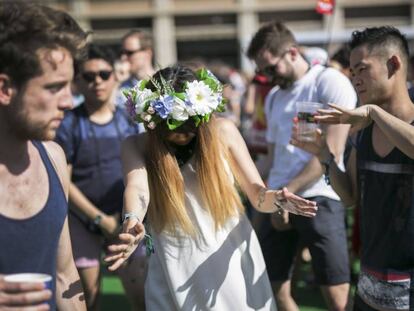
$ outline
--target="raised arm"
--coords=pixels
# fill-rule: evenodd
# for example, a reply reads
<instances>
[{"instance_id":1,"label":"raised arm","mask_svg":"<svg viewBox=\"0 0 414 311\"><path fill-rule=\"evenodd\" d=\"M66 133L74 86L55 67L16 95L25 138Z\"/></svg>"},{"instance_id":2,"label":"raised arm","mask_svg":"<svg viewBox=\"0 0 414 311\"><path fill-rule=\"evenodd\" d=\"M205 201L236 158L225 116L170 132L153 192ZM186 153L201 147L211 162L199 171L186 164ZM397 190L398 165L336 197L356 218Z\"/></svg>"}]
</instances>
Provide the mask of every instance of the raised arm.
<instances>
[{"instance_id":1,"label":"raised arm","mask_svg":"<svg viewBox=\"0 0 414 311\"><path fill-rule=\"evenodd\" d=\"M376 105L364 105L353 110L344 109L334 104L330 104L332 110L322 110L321 115L316 117L320 122L334 124L351 124L354 132L363 128L374 122L388 139L399 149L404 153L411 158L414 158L414 128L411 124L392 115Z\"/></svg>"},{"instance_id":2,"label":"raised arm","mask_svg":"<svg viewBox=\"0 0 414 311\"><path fill-rule=\"evenodd\" d=\"M316 215L316 207L315 203L296 196L285 189L281 190L269 190L265 187L264 183L251 158L245 143L238 130L229 120L219 119L218 121L219 131L225 145L228 149L237 169L238 180L242 189L247 195L251 203L258 211L268 213L279 211L281 208L292 213L310 217Z\"/></svg>"},{"instance_id":3,"label":"raised arm","mask_svg":"<svg viewBox=\"0 0 414 311\"><path fill-rule=\"evenodd\" d=\"M121 155L122 159L125 188L124 195L124 202L123 215L127 218L123 223L123 228L122 232L119 236L119 243L109 246L110 255L105 258L106 262L110 263L109 270L113 271L119 268L135 250L139 243L143 238L145 234L145 229L142 222L146 214L150 196L147 175L143 153L144 138L146 134L142 134L137 136L132 136L128 138L123 142Z\"/></svg>"},{"instance_id":4,"label":"raised arm","mask_svg":"<svg viewBox=\"0 0 414 311\"><path fill-rule=\"evenodd\" d=\"M414 126L392 115L381 108L377 106L372 106L369 114L371 118L381 130L394 145L400 150L408 156L414 160Z\"/></svg>"}]
</instances>

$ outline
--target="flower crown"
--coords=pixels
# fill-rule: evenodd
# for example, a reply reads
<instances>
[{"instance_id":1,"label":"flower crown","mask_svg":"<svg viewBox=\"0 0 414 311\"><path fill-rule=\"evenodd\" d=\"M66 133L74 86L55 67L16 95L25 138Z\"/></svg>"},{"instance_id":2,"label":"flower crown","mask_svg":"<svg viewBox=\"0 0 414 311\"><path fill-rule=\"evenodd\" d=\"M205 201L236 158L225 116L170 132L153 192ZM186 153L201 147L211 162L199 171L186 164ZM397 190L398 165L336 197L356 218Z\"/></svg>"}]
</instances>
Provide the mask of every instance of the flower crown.
<instances>
[{"instance_id":1,"label":"flower crown","mask_svg":"<svg viewBox=\"0 0 414 311\"><path fill-rule=\"evenodd\" d=\"M212 113L216 111L223 112L227 101L222 95L223 90L223 86L215 76L205 68L196 71L197 80L190 82L186 82L183 92L176 92L171 85L170 81L166 81L161 75L159 83L152 78L148 80L141 80L133 88L123 91L127 99L126 107L133 120L139 123L144 123L145 127L149 129L154 129L160 122L165 122L170 130L173 130L185 123L188 119L193 118L196 127L202 122L208 122ZM150 81L155 86L156 92L145 87Z\"/></svg>"}]
</instances>

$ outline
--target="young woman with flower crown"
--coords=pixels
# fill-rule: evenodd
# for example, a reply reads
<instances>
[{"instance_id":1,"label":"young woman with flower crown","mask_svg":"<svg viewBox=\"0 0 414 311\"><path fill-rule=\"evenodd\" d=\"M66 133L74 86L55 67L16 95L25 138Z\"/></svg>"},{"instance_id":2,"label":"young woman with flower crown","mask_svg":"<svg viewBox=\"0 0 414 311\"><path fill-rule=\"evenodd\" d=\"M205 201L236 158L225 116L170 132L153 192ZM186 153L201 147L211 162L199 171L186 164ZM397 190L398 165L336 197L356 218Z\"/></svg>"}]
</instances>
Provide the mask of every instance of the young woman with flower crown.
<instances>
[{"instance_id":1,"label":"young woman with flower crown","mask_svg":"<svg viewBox=\"0 0 414 311\"><path fill-rule=\"evenodd\" d=\"M276 308L261 251L257 238L243 211L236 185L245 192L257 210L268 213L286 210L293 213L311 217L316 214L316 204L290 193L286 190L267 190L250 157L244 142L235 126L230 121L215 118L212 112L223 110L222 86L212 74L203 69L196 73L184 67L176 66L158 71L150 81L142 81L127 93L129 111L137 122L143 122L147 129L146 133L131 137L124 142L123 157L125 183L123 232L119 236L120 243L109 247L111 254L105 259L110 265L109 269L114 270L121 266L144 237L149 242L142 220L148 211L149 230L154 238L155 253L151 256L145 291L147 310L275 310Z\"/></svg>"}]
</instances>

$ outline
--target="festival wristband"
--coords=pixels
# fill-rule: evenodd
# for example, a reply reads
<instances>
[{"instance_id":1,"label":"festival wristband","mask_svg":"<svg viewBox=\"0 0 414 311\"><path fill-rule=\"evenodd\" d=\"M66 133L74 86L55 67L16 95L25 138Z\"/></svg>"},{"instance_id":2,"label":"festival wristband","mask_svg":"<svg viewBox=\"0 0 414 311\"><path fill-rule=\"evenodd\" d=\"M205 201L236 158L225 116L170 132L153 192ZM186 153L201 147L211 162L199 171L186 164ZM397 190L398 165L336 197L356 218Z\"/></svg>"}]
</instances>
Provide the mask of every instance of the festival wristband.
<instances>
[{"instance_id":1,"label":"festival wristband","mask_svg":"<svg viewBox=\"0 0 414 311\"><path fill-rule=\"evenodd\" d=\"M139 221L138 222L142 223L140 219L136 213L125 213L123 219L123 223L127 220L131 218L135 218Z\"/></svg>"}]
</instances>

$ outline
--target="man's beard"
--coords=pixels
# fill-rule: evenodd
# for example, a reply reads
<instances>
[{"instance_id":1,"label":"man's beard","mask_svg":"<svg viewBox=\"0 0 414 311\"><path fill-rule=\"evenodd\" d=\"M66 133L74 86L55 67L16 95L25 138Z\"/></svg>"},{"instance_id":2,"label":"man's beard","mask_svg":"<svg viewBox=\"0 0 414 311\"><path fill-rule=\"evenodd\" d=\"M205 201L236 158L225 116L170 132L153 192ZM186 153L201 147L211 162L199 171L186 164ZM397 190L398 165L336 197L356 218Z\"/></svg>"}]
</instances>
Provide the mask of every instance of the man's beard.
<instances>
[{"instance_id":1,"label":"man's beard","mask_svg":"<svg viewBox=\"0 0 414 311\"><path fill-rule=\"evenodd\" d=\"M276 75L272 77L272 84L276 86L276 85L280 87L282 89L287 89L291 87L295 81L294 80L292 77L286 77L276 76Z\"/></svg>"},{"instance_id":2,"label":"man's beard","mask_svg":"<svg viewBox=\"0 0 414 311\"><path fill-rule=\"evenodd\" d=\"M9 122L13 127L13 131L17 137L23 140L49 140L54 139L54 135L52 138L47 128L41 127L37 125L31 123L27 116L22 111L13 111L8 111L8 118Z\"/></svg>"}]
</instances>

